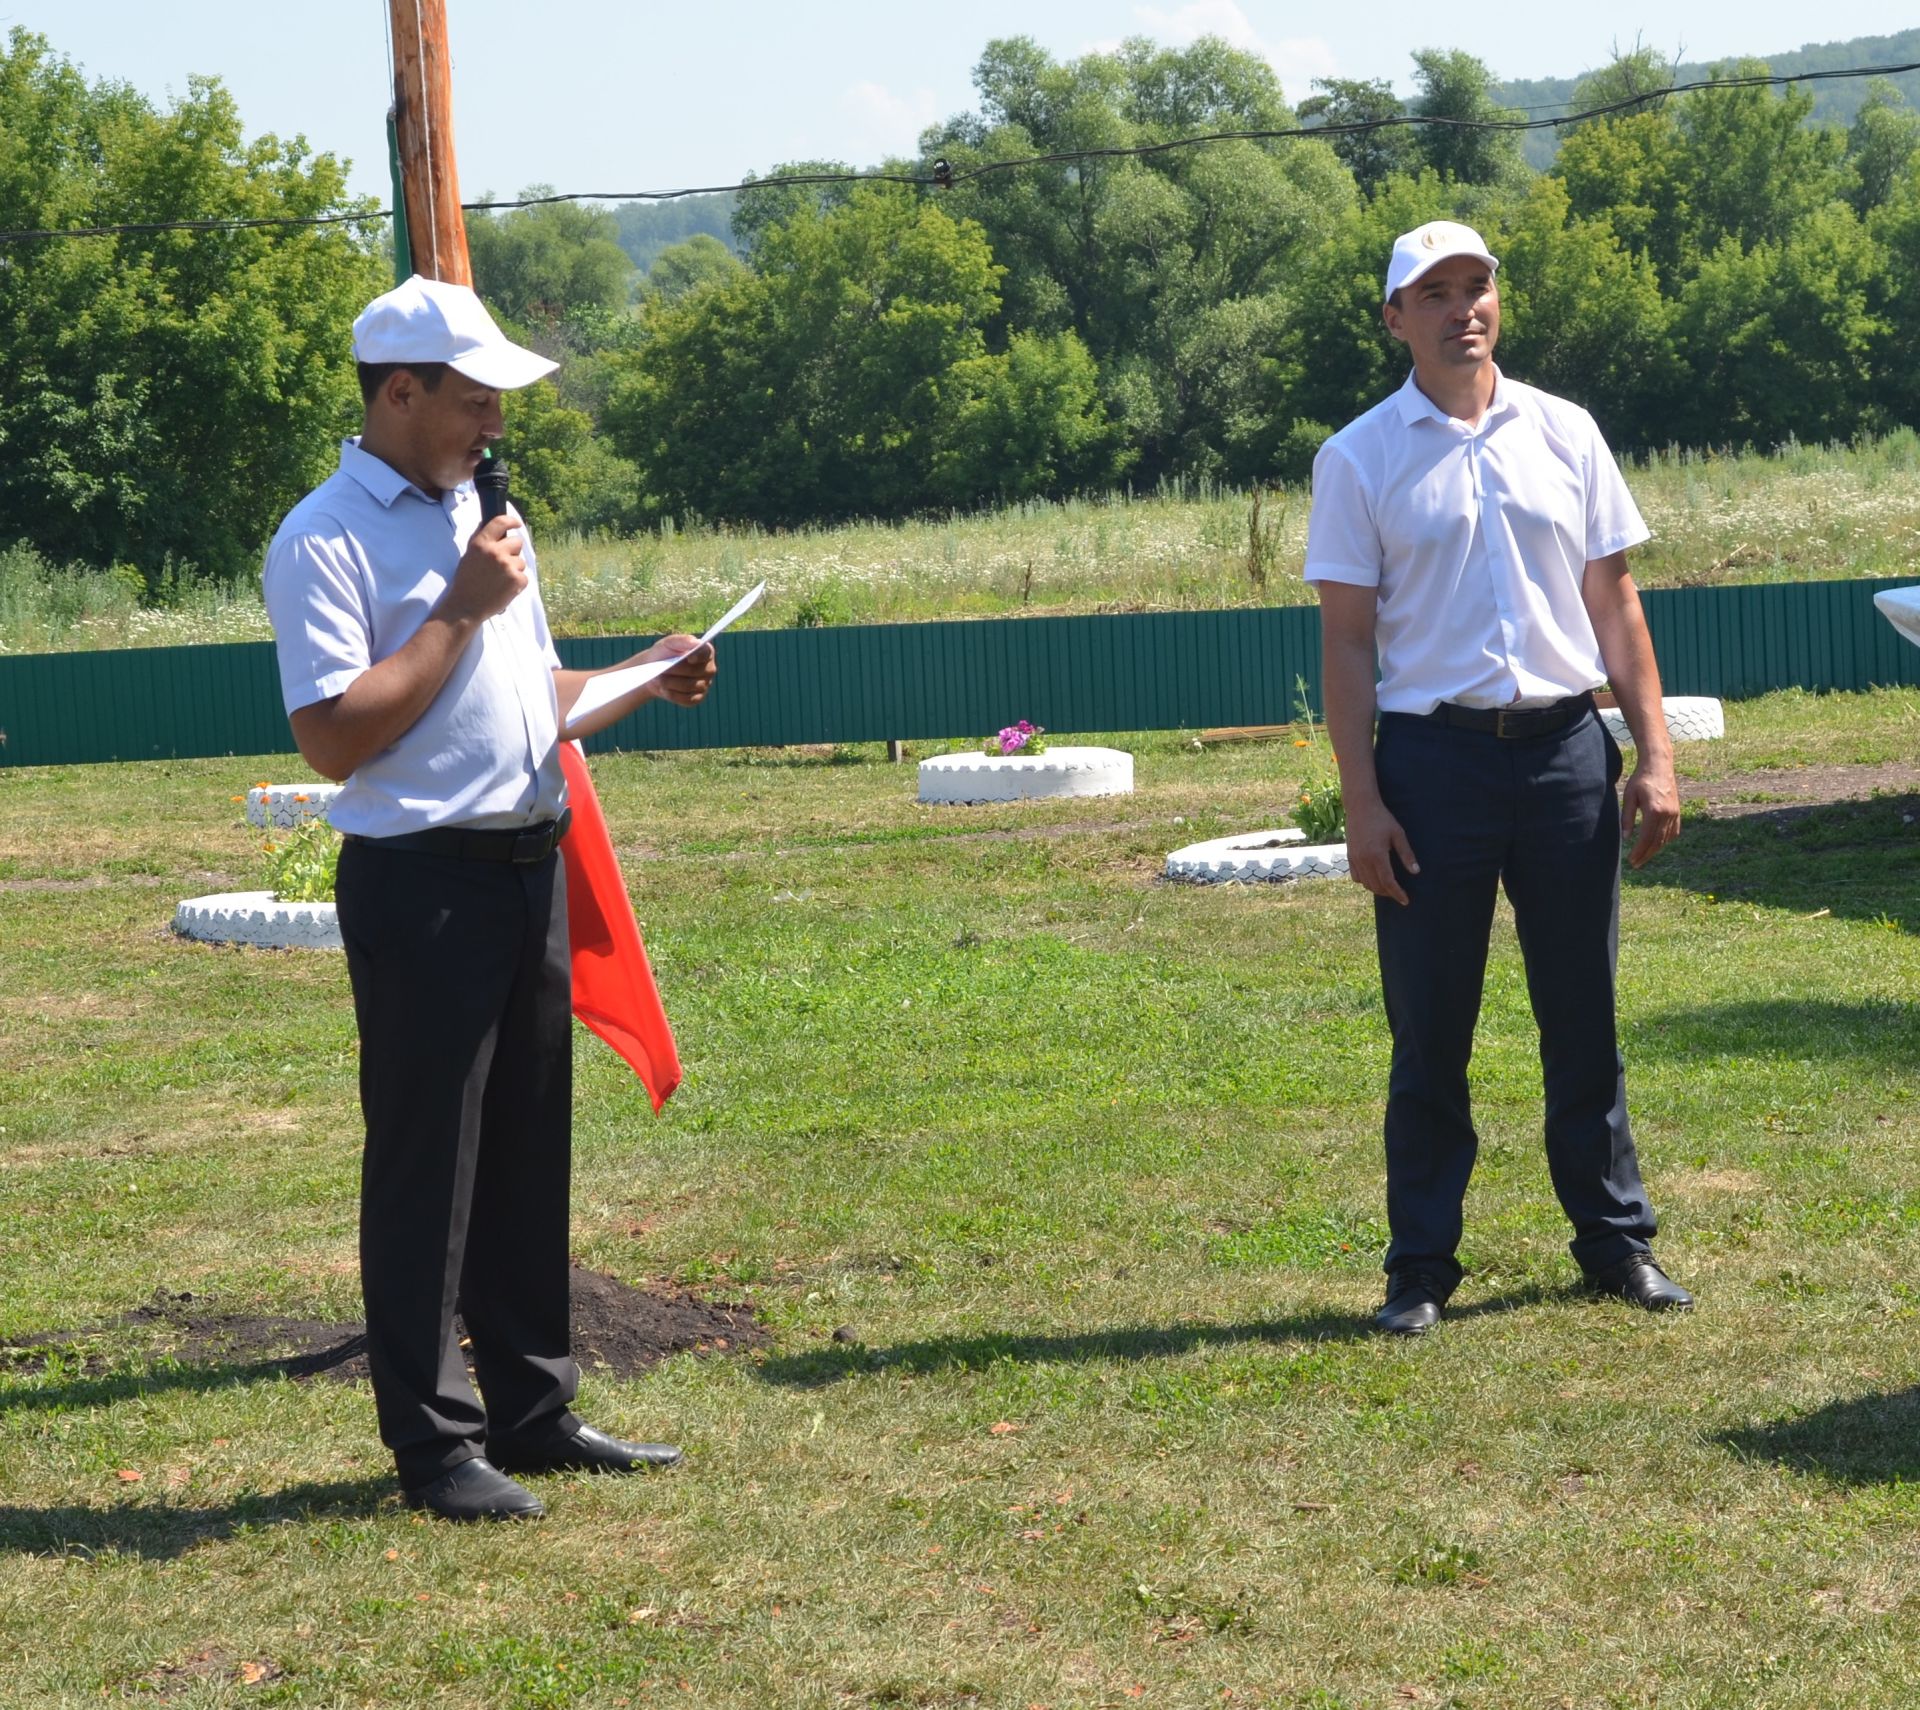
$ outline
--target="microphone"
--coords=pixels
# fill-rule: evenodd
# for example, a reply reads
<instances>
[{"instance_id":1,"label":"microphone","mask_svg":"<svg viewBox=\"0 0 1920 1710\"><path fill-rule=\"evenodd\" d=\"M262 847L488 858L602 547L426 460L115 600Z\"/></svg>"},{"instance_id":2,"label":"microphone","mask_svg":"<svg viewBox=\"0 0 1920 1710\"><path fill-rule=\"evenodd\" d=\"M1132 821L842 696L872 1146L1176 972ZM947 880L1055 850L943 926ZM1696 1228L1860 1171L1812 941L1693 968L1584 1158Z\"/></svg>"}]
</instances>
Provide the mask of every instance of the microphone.
<instances>
[{"instance_id":1,"label":"microphone","mask_svg":"<svg viewBox=\"0 0 1920 1710\"><path fill-rule=\"evenodd\" d=\"M493 519L506 514L508 507L509 471L504 461L490 454L475 474L474 480L480 503L482 526Z\"/></svg>"}]
</instances>

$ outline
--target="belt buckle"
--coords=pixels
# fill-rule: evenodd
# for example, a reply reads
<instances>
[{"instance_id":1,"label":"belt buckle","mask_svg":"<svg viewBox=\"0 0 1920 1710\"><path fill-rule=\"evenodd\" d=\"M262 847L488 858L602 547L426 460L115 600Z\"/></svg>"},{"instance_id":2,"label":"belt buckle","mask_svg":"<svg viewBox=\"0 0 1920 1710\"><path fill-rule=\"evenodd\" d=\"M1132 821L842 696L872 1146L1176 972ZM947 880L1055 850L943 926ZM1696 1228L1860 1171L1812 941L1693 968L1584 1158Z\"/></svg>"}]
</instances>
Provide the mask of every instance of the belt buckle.
<instances>
[{"instance_id":1,"label":"belt buckle","mask_svg":"<svg viewBox=\"0 0 1920 1710\"><path fill-rule=\"evenodd\" d=\"M1504 707L1496 710L1496 721L1494 733L1498 739L1505 739L1509 734L1506 727L1508 712Z\"/></svg>"}]
</instances>

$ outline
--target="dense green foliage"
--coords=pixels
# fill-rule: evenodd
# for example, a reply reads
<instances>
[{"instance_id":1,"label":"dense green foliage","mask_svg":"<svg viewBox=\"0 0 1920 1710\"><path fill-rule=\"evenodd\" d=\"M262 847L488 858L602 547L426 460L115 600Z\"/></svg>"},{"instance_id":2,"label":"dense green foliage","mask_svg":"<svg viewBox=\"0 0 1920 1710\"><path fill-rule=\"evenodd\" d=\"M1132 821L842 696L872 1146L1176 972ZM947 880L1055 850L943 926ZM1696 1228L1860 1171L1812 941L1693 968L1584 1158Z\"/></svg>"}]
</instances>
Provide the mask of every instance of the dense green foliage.
<instances>
[{"instance_id":1,"label":"dense green foliage","mask_svg":"<svg viewBox=\"0 0 1920 1710\"><path fill-rule=\"evenodd\" d=\"M848 189L780 183L831 163L798 163L743 195L734 223L752 272L654 304L645 335L618 362L627 378L607 425L658 510L768 523L906 509L1067 488L1088 466L1044 448L1078 438L1136 483L1195 478L1245 484L1302 476L1325 434L1381 398L1406 367L1378 319L1379 277L1394 234L1435 215L1475 221L1504 260L1505 367L1590 406L1620 449L1857 437L1916 420L1912 329L1920 323L1920 119L1887 81L1863 93L1847 127L1814 122L1810 94L1725 83L1571 128L1550 174L1529 168L1514 133L1438 124L1305 140L1247 140L1001 171L995 163L1066 151L1142 149L1190 135L1410 117L1472 121L1511 116L1487 67L1462 51L1417 50L1410 104L1381 84L1332 81L1295 112L1265 62L1210 39L1175 52L1138 40L1064 64L1019 37L990 44L976 69L979 110L926 133L914 171L945 158L959 176L953 189L920 194L983 235L999 288L978 329L987 355L1032 364L1035 338L1062 340L1056 361L1091 361L1093 390L1047 395L1015 455L981 463L937 443L955 387L931 370L890 373L860 346L868 322L915 312L901 282L848 272L843 245L787 239L860 219ZM1670 87L1674 67L1639 47L1578 86L1589 105ZM861 393L853 369L869 384L885 373L886 408L839 439L808 395L843 410Z\"/></svg>"},{"instance_id":2,"label":"dense green foliage","mask_svg":"<svg viewBox=\"0 0 1920 1710\"><path fill-rule=\"evenodd\" d=\"M1294 107L1266 62L1209 37L1176 51L1138 39L1064 63L1019 37L988 43L976 68L977 110L929 130L895 172L923 178L950 162L953 187L798 182L839 162L776 166L738 194L600 211L563 203L477 214L469 231L477 285L513 335L563 360L558 376L510 400L507 451L521 503L541 532L620 533L652 520L790 525L918 513L1164 481L1254 485L1302 478L1324 437L1398 384L1406 359L1379 323L1379 277L1394 234L1438 214L1474 221L1502 258L1505 368L1589 405L1620 450L1857 438L1920 422L1920 117L1892 81L1856 86L1840 122L1821 122L1813 93L1731 83L1668 96L1677 68L1639 46L1568 91L1586 106L1651 93L1650 103L1566 129L1548 172L1530 166L1513 133L1459 124L1510 115L1514 89L1461 50L1417 48L1410 101L1382 83L1330 80ZM46 244L0 275L0 545L20 539L54 562L134 566L152 588L177 590L187 564L230 578L246 572L284 505L325 468L354 413L343 328L383 278L374 235L337 226L211 234L143 234ZM17 32L0 64L0 223L52 227L133 215L312 214L345 206L338 163L268 137L245 142L230 97L207 81L166 114L53 58L43 40ZM1330 133L1161 148L1201 133L1286 131L1303 122ZM1456 121L1343 134L1337 126L1398 118Z\"/></svg>"},{"instance_id":3,"label":"dense green foliage","mask_svg":"<svg viewBox=\"0 0 1920 1710\"><path fill-rule=\"evenodd\" d=\"M335 442L356 418L357 392L342 330L382 279L372 248L345 225L198 234L139 232L10 248L0 260L0 542L23 537L55 557L135 569L154 590L175 586L194 568L227 577L247 571L283 511L333 463ZM245 141L233 99L217 82L199 79L163 114L128 86L87 82L39 37L16 29L0 53L0 227L36 229L169 219L303 216L353 210L340 161L268 135Z\"/></svg>"},{"instance_id":4,"label":"dense green foliage","mask_svg":"<svg viewBox=\"0 0 1920 1710\"><path fill-rule=\"evenodd\" d=\"M676 298L659 298L648 317L649 335L626 359L606 415L615 443L643 469L649 492L671 515L694 511L785 525L831 514L895 514L933 503L964 504L993 493L1016 498L1051 486L1109 481L1117 468L1090 357L1072 332L1015 334L1002 351L989 352L985 332L999 310L1001 273L978 226L895 188L862 187L840 207L822 213L804 204L762 234L753 270L740 269Z\"/></svg>"}]
</instances>

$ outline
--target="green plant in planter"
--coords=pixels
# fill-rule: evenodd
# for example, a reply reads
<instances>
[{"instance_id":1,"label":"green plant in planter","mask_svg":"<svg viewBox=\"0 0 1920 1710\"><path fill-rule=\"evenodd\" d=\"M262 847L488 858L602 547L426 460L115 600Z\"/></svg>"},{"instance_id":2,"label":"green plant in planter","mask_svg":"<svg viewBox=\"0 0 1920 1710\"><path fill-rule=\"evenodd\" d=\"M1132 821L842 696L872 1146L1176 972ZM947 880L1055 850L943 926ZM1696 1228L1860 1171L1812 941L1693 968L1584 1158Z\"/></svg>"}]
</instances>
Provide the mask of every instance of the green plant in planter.
<instances>
[{"instance_id":1,"label":"green plant in planter","mask_svg":"<svg viewBox=\"0 0 1920 1710\"><path fill-rule=\"evenodd\" d=\"M1328 758L1326 745L1313 714L1304 678L1296 677L1296 721L1305 734L1295 739L1295 746L1309 749L1307 777L1301 782L1291 816L1310 844L1338 843L1345 840L1344 806L1337 768Z\"/></svg>"},{"instance_id":2,"label":"green plant in planter","mask_svg":"<svg viewBox=\"0 0 1920 1710\"><path fill-rule=\"evenodd\" d=\"M270 837L262 842L265 886L277 901L307 903L333 901L341 838L323 818L312 817L277 839Z\"/></svg>"}]
</instances>

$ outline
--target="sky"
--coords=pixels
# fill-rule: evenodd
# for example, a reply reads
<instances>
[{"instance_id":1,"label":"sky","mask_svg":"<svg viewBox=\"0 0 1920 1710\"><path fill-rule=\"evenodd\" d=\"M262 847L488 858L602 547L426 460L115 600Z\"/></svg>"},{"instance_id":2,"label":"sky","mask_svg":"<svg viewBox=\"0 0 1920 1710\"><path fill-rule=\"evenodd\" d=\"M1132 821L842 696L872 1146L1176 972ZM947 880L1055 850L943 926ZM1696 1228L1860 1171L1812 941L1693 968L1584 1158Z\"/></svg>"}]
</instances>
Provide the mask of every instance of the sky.
<instances>
[{"instance_id":1,"label":"sky","mask_svg":"<svg viewBox=\"0 0 1920 1710\"><path fill-rule=\"evenodd\" d=\"M903 5L897 0L677 0L448 0L462 199L512 195L531 185L614 194L730 183L786 160L828 158L863 166L912 150L923 126L976 106L970 72L987 40L1025 33L1060 60L1142 35L1171 46L1211 33L1271 60L1291 101L1306 98L1314 77L1385 78L1406 92L1412 49L1465 48L1504 78L1574 77L1639 39L1692 61L1755 55L1913 28L1913 0L1829 0L1817 9L1778 0L1615 0L1605 7L1492 1L1450 8L1416 0L1309 6L1277 0L1025 0L975 0L970 6ZM312 148L351 158L353 190L389 200L383 120L390 99L385 0L173 0L0 0L0 31L35 31L91 77L132 83L163 107L197 75L217 75L235 96L248 134L304 135Z\"/></svg>"}]
</instances>

